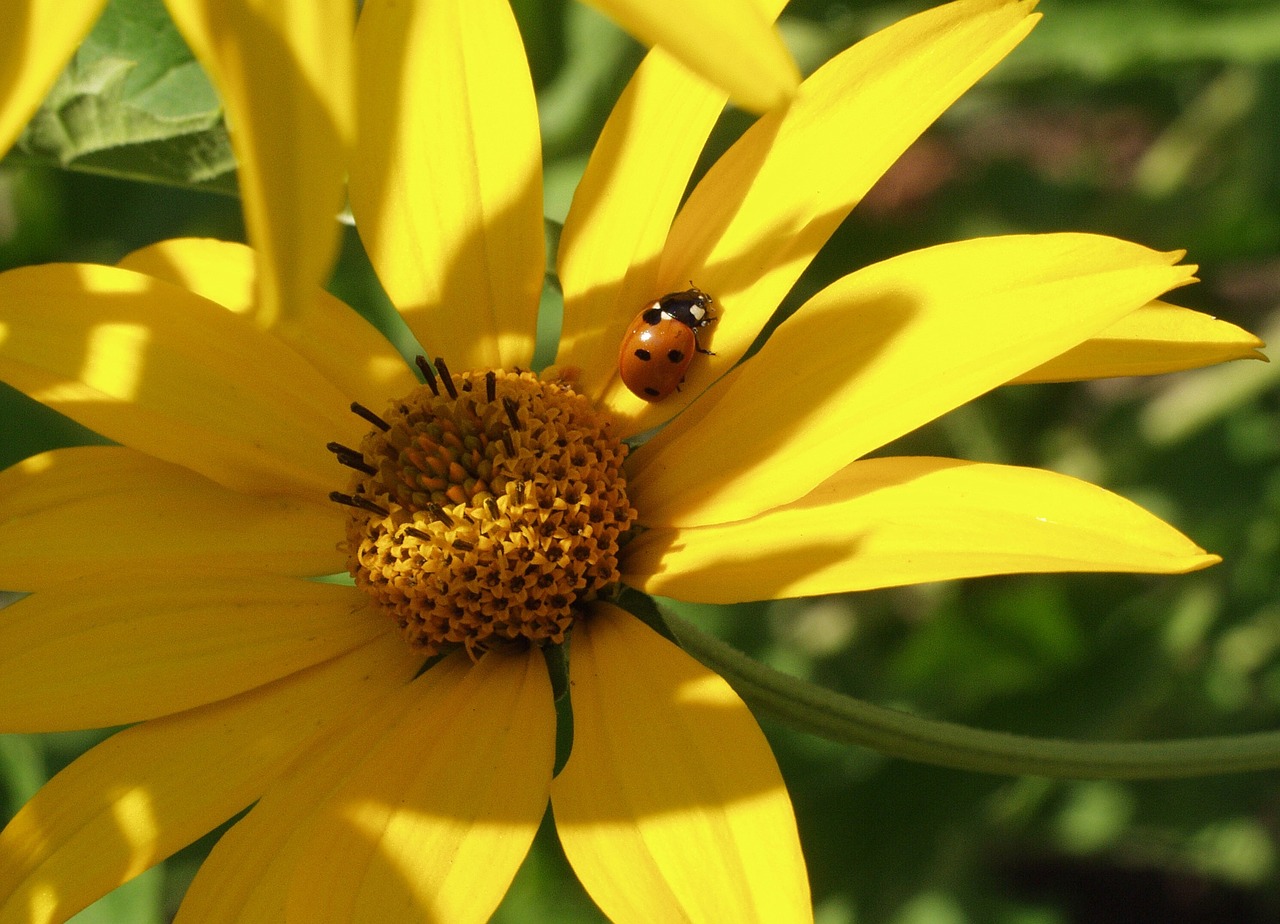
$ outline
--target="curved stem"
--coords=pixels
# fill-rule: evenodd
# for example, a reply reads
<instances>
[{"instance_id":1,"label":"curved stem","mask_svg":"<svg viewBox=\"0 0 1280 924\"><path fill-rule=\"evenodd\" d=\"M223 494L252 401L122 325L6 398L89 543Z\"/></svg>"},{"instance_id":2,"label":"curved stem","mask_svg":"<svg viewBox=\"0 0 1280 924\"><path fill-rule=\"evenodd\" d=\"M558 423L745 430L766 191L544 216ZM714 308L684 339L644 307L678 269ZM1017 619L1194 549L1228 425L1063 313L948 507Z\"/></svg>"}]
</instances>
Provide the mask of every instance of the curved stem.
<instances>
[{"instance_id":1,"label":"curved stem","mask_svg":"<svg viewBox=\"0 0 1280 924\"><path fill-rule=\"evenodd\" d=\"M886 755L950 767L999 774L1088 779L1143 779L1189 777L1280 768L1280 731L1240 735L1147 742L1094 742L1036 738L972 728L954 723L927 719L845 696L771 669L666 611L664 616L685 650L722 675L752 708L773 715L787 724L834 741L867 747Z\"/></svg>"}]
</instances>

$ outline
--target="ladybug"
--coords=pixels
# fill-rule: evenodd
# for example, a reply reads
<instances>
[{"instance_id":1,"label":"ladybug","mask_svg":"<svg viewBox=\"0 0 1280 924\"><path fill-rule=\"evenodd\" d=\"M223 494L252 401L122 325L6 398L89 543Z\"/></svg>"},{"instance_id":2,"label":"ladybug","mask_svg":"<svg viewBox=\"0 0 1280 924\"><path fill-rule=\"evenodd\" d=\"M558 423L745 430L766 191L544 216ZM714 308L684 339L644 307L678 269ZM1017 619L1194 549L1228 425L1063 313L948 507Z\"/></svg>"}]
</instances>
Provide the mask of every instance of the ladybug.
<instances>
[{"instance_id":1,"label":"ladybug","mask_svg":"<svg viewBox=\"0 0 1280 924\"><path fill-rule=\"evenodd\" d=\"M619 371L621 379L631 392L645 401L654 402L664 399L679 388L695 353L715 355L698 344L697 332L717 319L707 313L713 299L694 286L686 291L670 293L650 302L635 318L622 341L619 357Z\"/></svg>"}]
</instances>

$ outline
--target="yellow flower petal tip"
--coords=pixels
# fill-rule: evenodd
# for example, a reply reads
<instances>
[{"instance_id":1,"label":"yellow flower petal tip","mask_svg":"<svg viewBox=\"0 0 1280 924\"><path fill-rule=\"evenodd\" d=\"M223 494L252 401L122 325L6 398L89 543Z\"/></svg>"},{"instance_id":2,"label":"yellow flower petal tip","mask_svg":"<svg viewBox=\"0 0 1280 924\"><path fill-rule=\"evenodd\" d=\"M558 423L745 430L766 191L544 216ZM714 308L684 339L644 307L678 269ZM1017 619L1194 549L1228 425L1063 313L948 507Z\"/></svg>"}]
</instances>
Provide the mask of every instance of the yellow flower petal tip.
<instances>
[{"instance_id":1,"label":"yellow flower petal tip","mask_svg":"<svg viewBox=\"0 0 1280 924\"><path fill-rule=\"evenodd\" d=\"M1157 300L1127 315L1086 341L1014 379L1014 384L1077 381L1119 376L1153 375L1192 369L1238 360L1251 359L1269 362L1263 340L1238 326L1205 314Z\"/></svg>"},{"instance_id":2,"label":"yellow flower petal tip","mask_svg":"<svg viewBox=\"0 0 1280 924\"><path fill-rule=\"evenodd\" d=\"M765 5L715 0L587 0L646 44L659 47L681 62L686 68L728 93L734 103L753 112L765 112L785 104L794 97L801 83L799 71L776 28L764 13L777 14L783 4L773 1Z\"/></svg>"}]
</instances>

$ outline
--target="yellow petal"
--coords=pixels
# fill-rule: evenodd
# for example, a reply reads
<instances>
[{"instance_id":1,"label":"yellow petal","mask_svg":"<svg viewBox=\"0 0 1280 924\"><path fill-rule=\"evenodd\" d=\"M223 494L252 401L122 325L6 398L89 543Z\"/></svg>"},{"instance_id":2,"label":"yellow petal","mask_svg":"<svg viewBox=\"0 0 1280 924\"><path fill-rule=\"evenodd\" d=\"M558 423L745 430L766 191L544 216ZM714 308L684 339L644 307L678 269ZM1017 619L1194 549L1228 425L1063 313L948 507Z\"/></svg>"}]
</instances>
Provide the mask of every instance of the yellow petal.
<instances>
[{"instance_id":1,"label":"yellow petal","mask_svg":"<svg viewBox=\"0 0 1280 924\"><path fill-rule=\"evenodd\" d=\"M369 598L357 588L240 571L179 578L156 572L154 566L129 572L104 572L33 594L6 608L0 623L0 700L6 704L0 722L5 732L44 732L120 725L174 713L239 694L358 647L391 628L387 618L369 607Z\"/></svg>"},{"instance_id":2,"label":"yellow petal","mask_svg":"<svg viewBox=\"0 0 1280 924\"><path fill-rule=\"evenodd\" d=\"M570 759L552 785L552 801L559 835L569 860L587 891L610 919L618 921L784 922L812 920L808 884L790 801L770 748L751 714L726 682L631 616L607 604L598 604L593 618L574 629L571 664L574 745Z\"/></svg>"},{"instance_id":3,"label":"yellow petal","mask_svg":"<svg viewBox=\"0 0 1280 924\"><path fill-rule=\"evenodd\" d=\"M577 188L561 236L558 255L558 272L564 296L564 318L556 364L581 370L578 387L584 393L597 398L605 384L617 376L619 337L646 302L665 293L657 290L658 263L670 225L707 136L723 108L725 94L697 77L657 48L645 58L612 111Z\"/></svg>"},{"instance_id":4,"label":"yellow petal","mask_svg":"<svg viewBox=\"0 0 1280 924\"><path fill-rule=\"evenodd\" d=\"M662 256L654 296L688 287L690 280L715 298L719 318L707 340L716 355L698 357L690 368L683 392L648 405L614 382L604 400L627 419L630 432L639 432L671 417L739 359L809 262L868 189L936 117L1021 41L1038 17L1030 14L1031 4L1004 0L962 0L898 22L834 58L807 79L790 106L762 117L703 177L677 216Z\"/></svg>"},{"instance_id":5,"label":"yellow petal","mask_svg":"<svg viewBox=\"0 0 1280 924\"><path fill-rule=\"evenodd\" d=\"M258 263L254 250L243 244L209 238L181 238L164 240L141 248L126 255L116 264L121 268L146 274L181 287L218 304L237 314L251 314L254 308L254 286L258 271Z\"/></svg>"},{"instance_id":6,"label":"yellow petal","mask_svg":"<svg viewBox=\"0 0 1280 924\"><path fill-rule=\"evenodd\" d=\"M329 723L406 682L419 663L391 631L347 655L224 702L131 727L94 748L54 777L20 811L0 835L0 919L42 924L62 920L211 829L255 801L308 741Z\"/></svg>"},{"instance_id":7,"label":"yellow petal","mask_svg":"<svg viewBox=\"0 0 1280 924\"><path fill-rule=\"evenodd\" d=\"M1082 571L1184 573L1219 562L1168 524L1115 494L1076 479L1043 470L931 458L879 458L854 462L798 501L738 523L682 529L657 529L645 532L626 549L623 580L643 591L692 601L722 603L833 593L1004 573Z\"/></svg>"},{"instance_id":8,"label":"yellow petal","mask_svg":"<svg viewBox=\"0 0 1280 924\"><path fill-rule=\"evenodd\" d=\"M309 303L297 306L297 323L275 327L270 332L302 356L351 399L377 410L389 400L408 393L419 383L398 352L379 331L355 311L317 285ZM257 254L245 245L212 239L185 238L162 241L129 254L117 265L177 284L241 315L253 309L253 284L259 270Z\"/></svg>"},{"instance_id":9,"label":"yellow petal","mask_svg":"<svg viewBox=\"0 0 1280 924\"><path fill-rule=\"evenodd\" d=\"M308 848L300 859L287 903L290 920L484 922L493 913L524 857L545 811L554 754L554 711L547 669L537 650L519 655L489 653L456 684L421 697L374 747L368 748L339 789L320 807Z\"/></svg>"},{"instance_id":10,"label":"yellow petal","mask_svg":"<svg viewBox=\"0 0 1280 924\"><path fill-rule=\"evenodd\" d=\"M311 300L315 288L327 280L337 246L347 164L354 129L352 41L353 13L350 0L165 0L174 22L217 88L226 109L249 239L262 258L262 272L258 274L256 316L263 326L297 322L294 314Z\"/></svg>"},{"instance_id":11,"label":"yellow petal","mask_svg":"<svg viewBox=\"0 0 1280 924\"><path fill-rule=\"evenodd\" d=\"M697 74L731 94L736 103L755 111L766 111L786 101L793 95L800 78L794 62L761 7L782 5L774 0L764 3L735 0L586 0L615 19L644 43L663 47Z\"/></svg>"},{"instance_id":12,"label":"yellow petal","mask_svg":"<svg viewBox=\"0 0 1280 924\"><path fill-rule=\"evenodd\" d=\"M1232 324L1195 311L1158 301L1154 302L1122 318L1083 343L1014 379L1012 383L1076 381L1114 376L1152 375L1201 367L1232 360L1249 358L1266 359L1258 350L1265 344L1252 334Z\"/></svg>"},{"instance_id":13,"label":"yellow petal","mask_svg":"<svg viewBox=\"0 0 1280 924\"><path fill-rule=\"evenodd\" d=\"M231 488L255 493L280 492L323 498L340 474L325 446L330 440L350 441L367 428L348 411L345 397L299 356L243 318L181 288L138 273L90 264L53 264L23 268L0 274L0 379L113 440L191 469Z\"/></svg>"},{"instance_id":14,"label":"yellow petal","mask_svg":"<svg viewBox=\"0 0 1280 924\"><path fill-rule=\"evenodd\" d=\"M852 460L1069 349L1169 289L1191 280L1192 267L1171 266L1181 254L1165 254L1112 238L1080 234L1053 234L976 239L914 252L863 269L828 286L779 327L760 352L715 385L709 394L632 456L628 491L645 526L700 525L739 520L798 498Z\"/></svg>"},{"instance_id":15,"label":"yellow petal","mask_svg":"<svg viewBox=\"0 0 1280 924\"><path fill-rule=\"evenodd\" d=\"M106 5L106 0L6 0L0 7L0 156L7 152L41 104L57 78Z\"/></svg>"},{"instance_id":16,"label":"yellow petal","mask_svg":"<svg viewBox=\"0 0 1280 924\"><path fill-rule=\"evenodd\" d=\"M545 263L543 231L540 145L535 99L521 40L507 0L435 0L429 3L395 3L390 0L368 0L358 25L360 135L350 177L350 196L359 231L384 288L430 355L442 355L454 369L527 366L532 356L536 316Z\"/></svg>"},{"instance_id":17,"label":"yellow petal","mask_svg":"<svg viewBox=\"0 0 1280 924\"><path fill-rule=\"evenodd\" d=\"M352 769L401 722L407 711L446 696L463 679L471 662L461 653L432 667L418 681L378 700L370 709L344 723L335 723L295 762L295 768L269 789L255 807L219 840L187 891L176 919L177 924L225 922L229 924L274 924L285 920L288 890L300 857L310 845L315 808L343 783Z\"/></svg>"},{"instance_id":18,"label":"yellow petal","mask_svg":"<svg viewBox=\"0 0 1280 924\"><path fill-rule=\"evenodd\" d=\"M254 497L227 490L197 474L124 447L97 446L63 449L32 457L0 473L0 587L21 591L36 591L73 583L90 573L102 570L152 568L158 573L197 576L214 570L253 569L285 575L308 576L336 573L344 568L344 556L333 548L342 534L343 512L326 499L312 504L287 497Z\"/></svg>"}]
</instances>

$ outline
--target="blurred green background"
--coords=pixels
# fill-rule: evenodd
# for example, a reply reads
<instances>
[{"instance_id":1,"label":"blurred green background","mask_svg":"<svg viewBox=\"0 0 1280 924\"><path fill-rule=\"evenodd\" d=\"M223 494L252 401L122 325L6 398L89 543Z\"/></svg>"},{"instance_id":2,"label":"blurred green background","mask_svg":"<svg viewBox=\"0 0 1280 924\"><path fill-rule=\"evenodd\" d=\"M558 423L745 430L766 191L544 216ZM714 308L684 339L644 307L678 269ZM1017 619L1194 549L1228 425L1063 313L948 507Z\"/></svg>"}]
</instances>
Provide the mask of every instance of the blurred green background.
<instances>
[{"instance_id":1,"label":"blurred green background","mask_svg":"<svg viewBox=\"0 0 1280 924\"><path fill-rule=\"evenodd\" d=\"M1170 377L1002 388L885 450L1041 466L1100 483L1154 510L1226 561L1186 577L1020 576L735 607L679 607L679 611L776 667L869 700L988 728L1069 739L1152 739L1269 729L1280 725L1280 483L1277 367L1245 363ZM948 240L1006 232L1090 230L1189 253L1204 281L1176 299L1275 340L1280 322L1280 8L1273 0L1043 0L1045 19L1028 40L921 139L858 208L801 281L791 305L841 274L892 254ZM1267 922L1280 920L1280 776L1264 773L1174 782L1126 783L1010 779L909 764L796 733L763 719L795 801L820 924L1103 924L1107 922ZM56 260L113 261L137 246L174 235L242 236L237 201L229 195L60 168L30 145L0 164L0 268ZM562 219L596 134L642 50L601 16L570 0L516 0L539 91L545 145L548 217ZM854 40L928 4L795 0L782 21L785 36L806 72ZM545 828L497 918L500 922L599 921ZM8 817L42 782L103 735L0 736L0 810ZM82 920L144 923L170 918L211 836L84 912ZM80 429L0 385L0 465L89 438ZM386 310L349 233L334 288L376 318ZM750 121L731 110L713 136L711 158ZM94 170L119 172L121 164L99 161Z\"/></svg>"}]
</instances>

